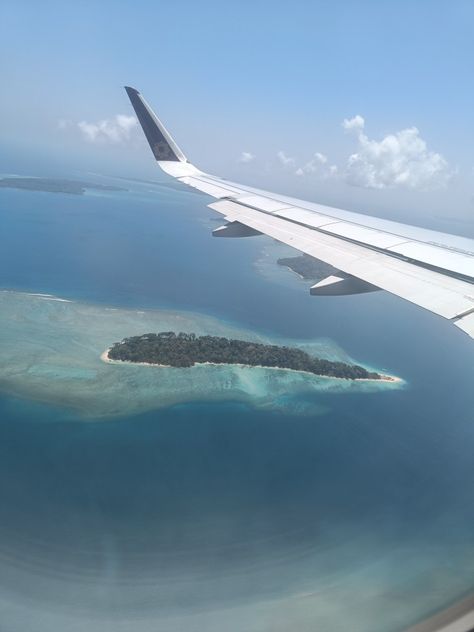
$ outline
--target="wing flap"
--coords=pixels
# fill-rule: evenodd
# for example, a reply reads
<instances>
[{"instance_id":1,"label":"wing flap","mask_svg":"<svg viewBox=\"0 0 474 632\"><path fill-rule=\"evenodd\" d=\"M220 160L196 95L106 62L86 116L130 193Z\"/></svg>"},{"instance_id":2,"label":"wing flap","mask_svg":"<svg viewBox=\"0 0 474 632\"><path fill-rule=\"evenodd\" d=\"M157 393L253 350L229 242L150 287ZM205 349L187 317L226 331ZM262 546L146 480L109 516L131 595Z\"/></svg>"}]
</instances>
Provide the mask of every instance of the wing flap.
<instances>
[{"instance_id":1,"label":"wing flap","mask_svg":"<svg viewBox=\"0 0 474 632\"><path fill-rule=\"evenodd\" d=\"M471 313L457 320L454 324L463 331L473 338L474 338L474 313Z\"/></svg>"},{"instance_id":2,"label":"wing flap","mask_svg":"<svg viewBox=\"0 0 474 632\"><path fill-rule=\"evenodd\" d=\"M411 259L424 262L424 263L452 271L466 276L474 274L474 261L473 257L469 255L440 248L439 246L411 241L391 247L390 249Z\"/></svg>"},{"instance_id":3,"label":"wing flap","mask_svg":"<svg viewBox=\"0 0 474 632\"><path fill-rule=\"evenodd\" d=\"M209 178L205 174L192 178L192 186L217 198L232 197L240 204L265 213L269 213L288 220L293 223L302 225L369 247L384 250L390 250L406 259L468 277L474 277L474 250L467 251L451 247L445 247L441 244L421 242L403 234L400 225L394 223L393 231L383 230L364 225L365 216L359 215L359 222L342 220L338 217L302 208L285 200L262 195L249 195L246 189L239 189L234 185L223 180ZM459 238L463 246L470 240ZM188 183L185 179L181 178L183 182Z\"/></svg>"},{"instance_id":4,"label":"wing flap","mask_svg":"<svg viewBox=\"0 0 474 632\"><path fill-rule=\"evenodd\" d=\"M267 197L253 195L251 196L239 196L239 203L249 207L264 211L264 212L275 213L290 207L287 203L272 199Z\"/></svg>"},{"instance_id":5,"label":"wing flap","mask_svg":"<svg viewBox=\"0 0 474 632\"><path fill-rule=\"evenodd\" d=\"M381 231L346 222L337 222L326 226L325 230L330 233L339 236L382 249L389 248L399 245L407 241L402 237Z\"/></svg>"},{"instance_id":6,"label":"wing flap","mask_svg":"<svg viewBox=\"0 0 474 632\"><path fill-rule=\"evenodd\" d=\"M275 215L265 214L229 200L223 200L209 205L209 207L225 215L229 215L240 222L248 226L327 263L345 272L449 319L456 318L474 308L474 287L470 284L409 263L351 242L342 241L334 236L316 231L310 228L289 222Z\"/></svg>"}]
</instances>

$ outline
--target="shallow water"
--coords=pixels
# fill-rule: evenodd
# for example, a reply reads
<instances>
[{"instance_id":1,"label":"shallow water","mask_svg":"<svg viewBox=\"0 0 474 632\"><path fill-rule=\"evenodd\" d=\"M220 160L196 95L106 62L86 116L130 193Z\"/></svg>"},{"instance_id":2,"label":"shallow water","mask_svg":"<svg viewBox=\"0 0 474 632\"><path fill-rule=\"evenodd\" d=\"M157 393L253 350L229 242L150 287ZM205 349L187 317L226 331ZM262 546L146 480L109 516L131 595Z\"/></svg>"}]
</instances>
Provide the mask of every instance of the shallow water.
<instances>
[{"instance_id":1,"label":"shallow water","mask_svg":"<svg viewBox=\"0 0 474 632\"><path fill-rule=\"evenodd\" d=\"M214 318L192 313L166 310L129 310L84 304L46 295L0 291L0 383L4 392L75 409L90 417L126 415L184 402L197 401L243 401L254 407L301 412L316 414L318 407L304 396L323 391L339 392L350 391L368 392L403 387L396 383L332 379L300 372L228 365L199 365L184 369L105 363L100 357L113 343L131 335L171 330L193 332L199 335L209 334L249 340L271 341L250 331L240 330ZM351 361L340 349L329 341L314 341L301 346L319 357Z\"/></svg>"},{"instance_id":2,"label":"shallow water","mask_svg":"<svg viewBox=\"0 0 474 632\"><path fill-rule=\"evenodd\" d=\"M305 630L381 632L398 631L474 588L473 503L474 394L472 388L474 351L462 334L441 320L383 294L322 302L307 296L307 285L285 272L263 277L257 271L264 240L212 240L204 197L130 183L130 193L76 198L8 191L0 192L0 282L3 287L53 294L74 301L66 303L16 293L2 294L0 433L0 629L6 632L186 630ZM146 308L168 308L204 328L238 331L264 339L312 342L322 352L345 356L407 379L405 388L366 391L303 389L286 397L288 380L276 384L257 379L257 395L268 397L278 386L284 394L272 409L255 399L255 380L228 391L224 402L203 401L199 384L200 401L159 408L154 368L109 366L97 359L109 342L164 322L164 315L137 314ZM13 383L27 385L21 397L13 398ZM104 377L120 369L120 381ZM75 394L83 403L74 407L70 399Z\"/></svg>"}]
</instances>

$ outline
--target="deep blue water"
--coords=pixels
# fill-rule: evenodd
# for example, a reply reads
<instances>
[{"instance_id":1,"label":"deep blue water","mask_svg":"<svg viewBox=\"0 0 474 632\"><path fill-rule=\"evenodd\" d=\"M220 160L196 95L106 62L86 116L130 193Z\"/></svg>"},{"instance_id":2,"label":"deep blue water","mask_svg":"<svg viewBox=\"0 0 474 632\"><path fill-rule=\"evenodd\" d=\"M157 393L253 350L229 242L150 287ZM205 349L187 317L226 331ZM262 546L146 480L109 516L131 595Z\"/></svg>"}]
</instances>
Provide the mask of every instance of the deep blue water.
<instances>
[{"instance_id":1,"label":"deep blue water","mask_svg":"<svg viewBox=\"0 0 474 632\"><path fill-rule=\"evenodd\" d=\"M0 631L24 630L16 610L11 614L1 602L2 593L31 611L58 608L108 617L141 608L157 615L241 605L347 581L362 570L370 587L370 568L388 564L393 602L356 601L354 608L399 608L403 619L403 599L414 590L423 598L435 591L441 606L473 588L474 514L474 349L468 338L441 320L385 294L316 300L297 279L292 288L259 277L254 265L264 240L213 240L205 196L129 182L131 192L78 196L0 190L0 287L56 294L63 297L115 306L184 308L208 313L272 335L301 339L331 337L356 359L402 376L409 383L405 390L373 394L315 395L328 412L314 418L263 412L236 404L189 404L114 421L85 421L68 411L0 396L0 556L19 571L0 571ZM152 590L145 605L133 594L128 602L118 588L122 581ZM78 578L84 585L105 586L104 592L82 593L64 588ZM433 577L445 573L446 590L440 590ZM251 629L274 629L265 617ZM37 620L28 629L43 632L42 621ZM374 626L373 630L398 629L388 616L388 628ZM60 578L65 582L53 590L49 582ZM406 625L417 617L407 608ZM180 578L179 589L171 590L174 578ZM419 617L434 606L420 606Z\"/></svg>"}]
</instances>

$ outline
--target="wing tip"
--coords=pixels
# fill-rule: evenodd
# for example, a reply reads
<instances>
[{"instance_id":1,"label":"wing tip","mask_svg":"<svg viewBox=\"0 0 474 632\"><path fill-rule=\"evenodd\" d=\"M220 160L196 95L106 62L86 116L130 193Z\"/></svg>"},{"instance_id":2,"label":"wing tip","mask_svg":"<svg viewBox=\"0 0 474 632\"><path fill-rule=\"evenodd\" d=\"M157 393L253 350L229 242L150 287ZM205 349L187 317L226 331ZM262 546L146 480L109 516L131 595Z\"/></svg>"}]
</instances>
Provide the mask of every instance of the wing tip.
<instances>
[{"instance_id":1,"label":"wing tip","mask_svg":"<svg viewBox=\"0 0 474 632\"><path fill-rule=\"evenodd\" d=\"M130 86L123 86L135 111L135 113L149 144L154 156L157 161L175 161L186 162L186 157L176 144L170 135L151 109L147 104L138 90Z\"/></svg>"},{"instance_id":2,"label":"wing tip","mask_svg":"<svg viewBox=\"0 0 474 632\"><path fill-rule=\"evenodd\" d=\"M140 93L138 90L130 86L124 86L125 91L126 91L129 96L133 94L134 95L139 95Z\"/></svg>"}]
</instances>

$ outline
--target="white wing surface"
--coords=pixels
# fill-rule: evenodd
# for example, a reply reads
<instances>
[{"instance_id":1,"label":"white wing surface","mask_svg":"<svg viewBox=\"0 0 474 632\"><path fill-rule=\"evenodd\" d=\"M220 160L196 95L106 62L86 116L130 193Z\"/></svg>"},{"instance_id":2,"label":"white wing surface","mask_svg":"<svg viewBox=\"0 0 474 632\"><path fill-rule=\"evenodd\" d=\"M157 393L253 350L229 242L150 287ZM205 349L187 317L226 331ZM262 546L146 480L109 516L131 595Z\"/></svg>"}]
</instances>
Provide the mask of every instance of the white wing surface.
<instances>
[{"instance_id":1,"label":"white wing surface","mask_svg":"<svg viewBox=\"0 0 474 632\"><path fill-rule=\"evenodd\" d=\"M353 294L383 289L451 321L474 339L474 240L372 217L335 208L303 201L237 184L202 172L189 162L137 90L127 87L126 90L157 162L164 171L185 184L218 199L208 206L224 216L225 224L212 232L217 237L241 237L259 234L264 234L334 266L340 271L311 287L311 293L317 295Z\"/></svg>"}]
</instances>

